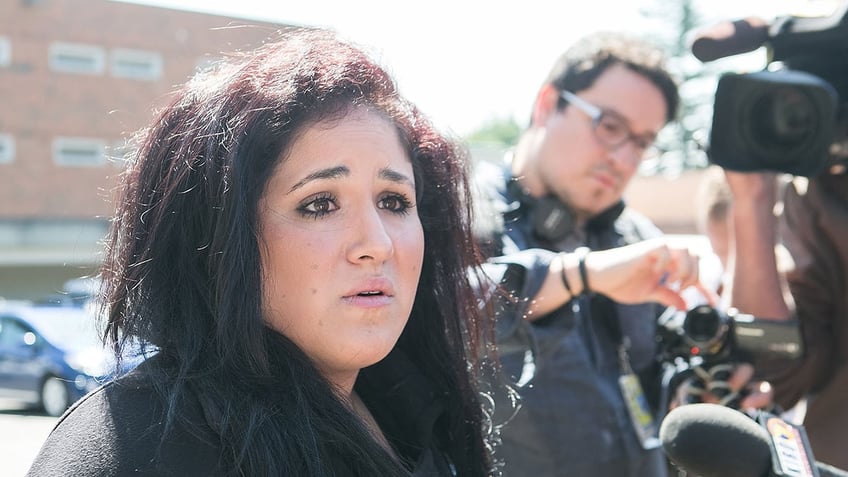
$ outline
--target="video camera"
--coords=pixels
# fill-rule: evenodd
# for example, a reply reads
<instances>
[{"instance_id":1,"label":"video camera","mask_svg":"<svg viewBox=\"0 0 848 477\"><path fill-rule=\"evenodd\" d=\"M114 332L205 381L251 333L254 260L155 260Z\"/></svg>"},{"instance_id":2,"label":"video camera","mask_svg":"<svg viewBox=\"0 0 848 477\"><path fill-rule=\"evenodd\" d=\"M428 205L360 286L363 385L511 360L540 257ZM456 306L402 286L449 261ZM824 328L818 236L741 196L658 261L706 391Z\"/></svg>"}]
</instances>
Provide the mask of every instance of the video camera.
<instances>
[{"instance_id":1,"label":"video camera","mask_svg":"<svg viewBox=\"0 0 848 477\"><path fill-rule=\"evenodd\" d=\"M801 356L803 344L797 322L758 319L751 315L738 313L734 308L725 313L708 305L700 305L685 311L670 309L659 319L660 338L664 355L669 361L679 357L689 361L697 359L707 366L728 362L748 362L753 364L762 359L796 359Z\"/></svg>"},{"instance_id":2,"label":"video camera","mask_svg":"<svg viewBox=\"0 0 848 477\"><path fill-rule=\"evenodd\" d=\"M848 130L848 53L848 1L844 1L830 15L817 17L786 16L777 18L770 24L758 18L749 18L715 25L697 35L691 46L692 54L703 62L753 51L764 45L768 48L768 62L772 69L748 74L727 73L721 76L716 89L708 152L709 161L726 169L740 171L770 170L811 177L834 165L848 163L848 142L845 135Z\"/></svg>"},{"instance_id":3,"label":"video camera","mask_svg":"<svg viewBox=\"0 0 848 477\"><path fill-rule=\"evenodd\" d=\"M685 311L669 308L659 319L660 358L663 364L664 374L662 381L660 410L667 408L670 397L684 381L688 381L685 394L678 397L688 403L700 402L703 392L708 391L720 399L722 404L732 407L739 407L744 392L731 392L729 381L736 364L746 362L758 367L762 364L767 368L782 367L801 356L803 346L797 321L781 321L757 319L751 315L741 314L732 309L725 313L708 305L700 305Z\"/></svg>"}]
</instances>

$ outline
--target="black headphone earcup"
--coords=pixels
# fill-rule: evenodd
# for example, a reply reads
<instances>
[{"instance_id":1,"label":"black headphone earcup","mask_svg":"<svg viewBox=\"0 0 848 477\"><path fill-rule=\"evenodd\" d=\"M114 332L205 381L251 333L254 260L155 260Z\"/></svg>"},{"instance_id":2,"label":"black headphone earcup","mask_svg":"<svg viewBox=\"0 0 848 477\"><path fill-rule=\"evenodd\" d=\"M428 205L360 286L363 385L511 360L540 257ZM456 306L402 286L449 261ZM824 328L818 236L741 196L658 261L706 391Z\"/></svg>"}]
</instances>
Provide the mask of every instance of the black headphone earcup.
<instances>
[{"instance_id":1,"label":"black headphone earcup","mask_svg":"<svg viewBox=\"0 0 848 477\"><path fill-rule=\"evenodd\" d=\"M573 232L576 227L576 221L572 210L552 194L537 199L529 195L521 186L517 179L514 178L507 182L507 188L509 195L520 201L522 208L529 214L533 231L537 238L544 240L551 244L558 242ZM619 202L588 221L586 225L588 230L602 230L613 225L626 206L623 201Z\"/></svg>"},{"instance_id":2,"label":"black headphone earcup","mask_svg":"<svg viewBox=\"0 0 848 477\"><path fill-rule=\"evenodd\" d=\"M575 224L572 212L558 199L554 196L546 196L541 198L537 199L532 210L532 223L535 234L540 238L553 243L563 238L573 231Z\"/></svg>"}]
</instances>

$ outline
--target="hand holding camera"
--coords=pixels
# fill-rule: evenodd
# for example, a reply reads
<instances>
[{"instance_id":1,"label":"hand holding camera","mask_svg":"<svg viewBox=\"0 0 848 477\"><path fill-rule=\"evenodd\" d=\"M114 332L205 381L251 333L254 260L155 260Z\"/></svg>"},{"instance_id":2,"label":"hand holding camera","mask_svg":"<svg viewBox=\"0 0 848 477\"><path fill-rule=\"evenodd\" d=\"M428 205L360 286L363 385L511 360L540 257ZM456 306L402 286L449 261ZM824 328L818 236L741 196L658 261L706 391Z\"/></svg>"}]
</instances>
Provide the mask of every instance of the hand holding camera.
<instances>
[{"instance_id":1,"label":"hand holding camera","mask_svg":"<svg viewBox=\"0 0 848 477\"><path fill-rule=\"evenodd\" d=\"M837 60L848 52L845 39L848 32L848 3L844 3L829 16L821 17L785 16L767 25L762 19L750 18L709 28L697 35L692 45L692 52L701 61L706 62L754 50L762 46L769 48L769 62L782 68L746 74L728 73L720 78L716 91L708 154L711 162L729 170L742 171L776 171L811 177L838 163L844 164L848 158L844 131L848 118L843 117L844 98L848 97L845 63Z\"/></svg>"},{"instance_id":2,"label":"hand holding camera","mask_svg":"<svg viewBox=\"0 0 848 477\"><path fill-rule=\"evenodd\" d=\"M800 333L796 322L758 319L750 315L741 314L732 309L725 313L708 305L700 305L686 311L670 309L660 318L661 342L665 361L676 364L676 378L670 388L676 390L676 404L699 402L717 403L736 408L759 408L771 405L771 389L768 383L756 381L754 373L756 363L769 361L792 360L801 357L802 345Z\"/></svg>"}]
</instances>

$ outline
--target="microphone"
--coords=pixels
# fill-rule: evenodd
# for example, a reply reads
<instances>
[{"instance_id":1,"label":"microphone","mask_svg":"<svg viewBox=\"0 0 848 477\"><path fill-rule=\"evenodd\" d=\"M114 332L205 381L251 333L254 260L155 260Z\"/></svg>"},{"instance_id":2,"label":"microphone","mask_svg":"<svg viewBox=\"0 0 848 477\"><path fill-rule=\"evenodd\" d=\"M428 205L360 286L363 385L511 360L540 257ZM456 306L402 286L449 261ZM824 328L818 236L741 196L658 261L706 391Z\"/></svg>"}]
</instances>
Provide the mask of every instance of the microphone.
<instances>
[{"instance_id":1,"label":"microphone","mask_svg":"<svg viewBox=\"0 0 848 477\"><path fill-rule=\"evenodd\" d=\"M669 412L661 424L659 434L665 454L675 463L687 471L693 472L700 477L771 477L775 476L848 477L848 473L826 464L814 462L811 452L798 451L795 440L783 438L776 443L777 452L773 452L772 437L767 430L744 413L716 404L699 403L680 406ZM780 472L774 471L788 462L791 468ZM787 428L795 428L773 416Z\"/></svg>"},{"instance_id":2,"label":"microphone","mask_svg":"<svg viewBox=\"0 0 848 477\"><path fill-rule=\"evenodd\" d=\"M730 22L722 22L698 31L691 47L692 54L700 61L706 63L721 58L754 51L765 44L769 38L769 24L764 20L758 17L750 17Z\"/></svg>"}]
</instances>

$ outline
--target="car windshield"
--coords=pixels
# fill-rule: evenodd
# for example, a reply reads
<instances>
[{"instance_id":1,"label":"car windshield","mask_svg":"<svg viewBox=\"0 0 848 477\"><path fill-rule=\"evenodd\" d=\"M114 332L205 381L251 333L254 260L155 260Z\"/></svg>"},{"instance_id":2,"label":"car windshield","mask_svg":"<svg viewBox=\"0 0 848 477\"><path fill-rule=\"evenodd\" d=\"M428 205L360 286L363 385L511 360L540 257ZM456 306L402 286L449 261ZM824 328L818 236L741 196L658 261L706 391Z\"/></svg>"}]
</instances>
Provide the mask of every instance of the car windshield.
<instances>
[{"instance_id":1,"label":"car windshield","mask_svg":"<svg viewBox=\"0 0 848 477\"><path fill-rule=\"evenodd\" d=\"M35 307L29 310L26 317L38 331L50 342L54 345L66 349L80 349L95 346L102 346L95 326L94 315L85 309L65 307Z\"/></svg>"}]
</instances>

